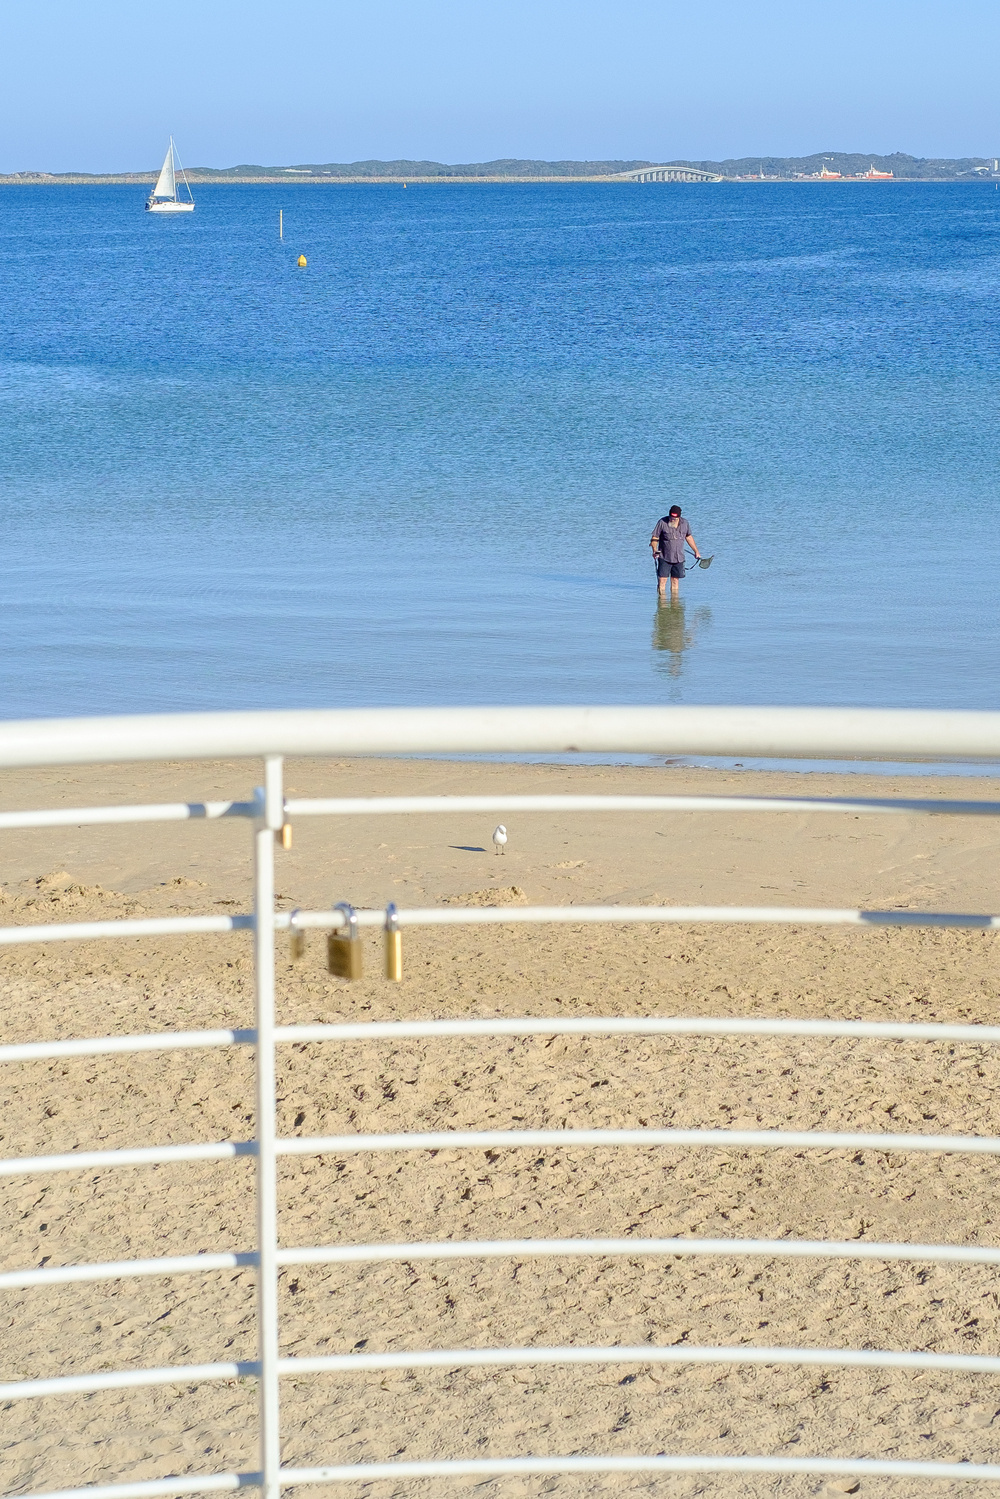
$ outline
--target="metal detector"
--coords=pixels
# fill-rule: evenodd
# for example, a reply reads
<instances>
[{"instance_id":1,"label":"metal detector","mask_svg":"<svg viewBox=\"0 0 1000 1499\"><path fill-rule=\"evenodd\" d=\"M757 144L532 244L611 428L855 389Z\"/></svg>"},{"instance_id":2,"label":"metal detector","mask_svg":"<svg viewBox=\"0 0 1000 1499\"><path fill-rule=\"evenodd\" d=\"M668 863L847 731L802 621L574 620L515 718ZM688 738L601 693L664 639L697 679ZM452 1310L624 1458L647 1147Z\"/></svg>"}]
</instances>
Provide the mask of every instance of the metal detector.
<instances>
[{"instance_id":1,"label":"metal detector","mask_svg":"<svg viewBox=\"0 0 1000 1499\"><path fill-rule=\"evenodd\" d=\"M713 561L714 553L706 557L701 557L693 559L693 565L698 568L703 569L708 569ZM654 556L653 560L655 566L658 559Z\"/></svg>"}]
</instances>

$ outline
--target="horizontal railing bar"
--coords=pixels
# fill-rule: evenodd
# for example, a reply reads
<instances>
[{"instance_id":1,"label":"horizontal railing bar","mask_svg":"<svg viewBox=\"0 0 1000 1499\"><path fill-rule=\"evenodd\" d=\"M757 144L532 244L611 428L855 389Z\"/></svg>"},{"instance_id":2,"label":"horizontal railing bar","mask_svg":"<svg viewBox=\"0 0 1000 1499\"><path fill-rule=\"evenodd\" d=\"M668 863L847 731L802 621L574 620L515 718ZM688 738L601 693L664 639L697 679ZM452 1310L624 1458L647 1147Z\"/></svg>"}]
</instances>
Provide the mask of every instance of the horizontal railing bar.
<instances>
[{"instance_id":1,"label":"horizontal railing bar","mask_svg":"<svg viewBox=\"0 0 1000 1499\"><path fill-rule=\"evenodd\" d=\"M989 930L1000 929L1000 916L974 914L798 908L634 906L555 906L549 907L419 908L398 911L398 926L413 926L548 923L558 924L619 923L770 923L970 928ZM106 921L0 927L0 946L41 942L190 934L253 930L254 918L249 914L110 920ZM343 913L332 911L276 913L275 930L338 929L347 923ZM360 910L356 913L359 927L381 927L386 922L383 910Z\"/></svg>"},{"instance_id":2,"label":"horizontal railing bar","mask_svg":"<svg viewBox=\"0 0 1000 1499\"><path fill-rule=\"evenodd\" d=\"M353 1134L327 1137L288 1137L275 1141L276 1155L285 1156L422 1150L575 1147L707 1147L723 1149L787 1148L829 1150L922 1151L955 1154L1000 1154L1000 1137L812 1131L698 1129L607 1129L554 1129ZM251 1141L152 1147L0 1159L0 1176L34 1174L86 1169L107 1169L200 1160L223 1159L257 1154L257 1142Z\"/></svg>"},{"instance_id":3,"label":"horizontal railing bar","mask_svg":"<svg viewBox=\"0 0 1000 1499\"><path fill-rule=\"evenodd\" d=\"M39 942L138 937L145 936L213 933L252 929L255 920L249 915L208 915L168 918L146 918L58 924L41 924L0 928L0 945L16 945Z\"/></svg>"},{"instance_id":4,"label":"horizontal railing bar","mask_svg":"<svg viewBox=\"0 0 1000 1499\"><path fill-rule=\"evenodd\" d=\"M256 1029L240 1029L236 1030L208 1030L185 1032L166 1032L98 1038L73 1039L49 1042L23 1043L0 1046L0 1064L33 1060L99 1056L105 1054L126 1054L185 1049L209 1048L228 1045L251 1045L256 1043Z\"/></svg>"},{"instance_id":5,"label":"horizontal railing bar","mask_svg":"<svg viewBox=\"0 0 1000 1499\"><path fill-rule=\"evenodd\" d=\"M874 1476L981 1481L1000 1481L1000 1465L891 1459L863 1459L662 1455L592 1456L570 1455L493 1459L416 1460L333 1465L311 1468L282 1467L279 1474L282 1488L314 1483L395 1481L435 1477L443 1478L566 1475L577 1473L744 1473L859 1477ZM261 1473L177 1477L132 1483L101 1485L23 1495L19 1499L169 1499L169 1495L230 1490L261 1485Z\"/></svg>"},{"instance_id":6,"label":"horizontal railing bar","mask_svg":"<svg viewBox=\"0 0 1000 1499\"><path fill-rule=\"evenodd\" d=\"M650 1345L611 1347L533 1347L482 1349L452 1349L308 1356L279 1359L279 1373L290 1377L311 1373L363 1371L381 1372L397 1369L492 1367L518 1367L548 1365L679 1364L719 1364L904 1369L1000 1373L1000 1357L989 1355L946 1354L860 1349L796 1348L750 1346L704 1347L682 1344L666 1346Z\"/></svg>"},{"instance_id":7,"label":"horizontal railing bar","mask_svg":"<svg viewBox=\"0 0 1000 1499\"><path fill-rule=\"evenodd\" d=\"M625 923L750 923L851 925L889 927L943 927L1000 930L1000 915L787 907L689 906L580 906L498 907L442 907L399 909L396 917L399 927L551 923L556 924ZM341 911L299 911L277 914L276 928L337 930L347 924L347 918ZM380 910L356 910L357 924L361 927L383 927L386 913Z\"/></svg>"},{"instance_id":8,"label":"horizontal railing bar","mask_svg":"<svg viewBox=\"0 0 1000 1499\"><path fill-rule=\"evenodd\" d=\"M568 1035L611 1037L622 1035L767 1036L895 1040L923 1040L991 1045L1000 1042L1000 1026L818 1020L669 1017L579 1019L554 1018L512 1019L498 1017L479 1020L443 1020L300 1025L275 1028L275 1038L278 1043L301 1044L308 1042L394 1040L442 1037L482 1037ZM0 1046L0 1064L24 1061L256 1044L256 1030L246 1029L151 1033L116 1037L88 1038Z\"/></svg>"},{"instance_id":9,"label":"horizontal railing bar","mask_svg":"<svg viewBox=\"0 0 1000 1499\"><path fill-rule=\"evenodd\" d=\"M276 1153L282 1156L416 1150L576 1147L710 1147L724 1149L788 1148L828 1150L925 1151L959 1154L1000 1154L1000 1137L807 1131L702 1129L608 1129L554 1129L475 1131L444 1131L285 1138L276 1141Z\"/></svg>"},{"instance_id":10,"label":"horizontal railing bar","mask_svg":"<svg viewBox=\"0 0 1000 1499\"><path fill-rule=\"evenodd\" d=\"M992 1044L1000 1042L1000 1026L822 1020L692 1017L669 1017L572 1019L545 1017L527 1019L498 1017L489 1019L326 1023L277 1027L274 1036L279 1043L391 1040L443 1037L562 1035L598 1036L639 1035L682 1035L686 1036L747 1035L892 1040L922 1040ZM0 1047L0 1061L5 1049Z\"/></svg>"},{"instance_id":11,"label":"horizontal railing bar","mask_svg":"<svg viewBox=\"0 0 1000 1499\"><path fill-rule=\"evenodd\" d=\"M590 1257L701 1256L726 1257L813 1258L939 1263L1000 1264L1000 1247L934 1245L844 1241L669 1238L539 1239L483 1241L459 1241L335 1246L278 1251L278 1263L283 1266L343 1263L400 1262L485 1258L586 1256ZM0 1275L0 1287L6 1279Z\"/></svg>"},{"instance_id":12,"label":"horizontal railing bar","mask_svg":"<svg viewBox=\"0 0 1000 1499\"><path fill-rule=\"evenodd\" d=\"M191 1255L54 1267L0 1273L0 1291L62 1284L99 1282L108 1280L177 1275L256 1266L260 1257L255 1252L240 1253L204 1253Z\"/></svg>"},{"instance_id":13,"label":"horizontal railing bar","mask_svg":"<svg viewBox=\"0 0 1000 1499\"><path fill-rule=\"evenodd\" d=\"M652 1472L701 1473L754 1473L784 1475L912 1477L934 1479L1000 1480L1000 1465L887 1459L865 1459L710 1456L585 1456L563 1456L484 1459L419 1460L333 1465L311 1468L282 1467L279 1475L282 1488L312 1483L389 1481L430 1477L453 1478L469 1477L538 1476L580 1473L629 1473ZM261 1473L177 1477L132 1483L101 1485L24 1495L20 1499L168 1499L169 1495L230 1490L261 1485Z\"/></svg>"},{"instance_id":14,"label":"horizontal railing bar","mask_svg":"<svg viewBox=\"0 0 1000 1499\"><path fill-rule=\"evenodd\" d=\"M32 1399L58 1395L95 1393L102 1391L131 1388L143 1388L178 1383L196 1383L259 1376L259 1362L253 1361L208 1363L199 1365L104 1371L86 1374L0 1383L0 1400Z\"/></svg>"},{"instance_id":15,"label":"horizontal railing bar","mask_svg":"<svg viewBox=\"0 0 1000 1499\"><path fill-rule=\"evenodd\" d=\"M287 1357L278 1359L278 1374L289 1377L332 1372L382 1372L397 1369L647 1364L747 1365L903 1369L1000 1373L1000 1357L989 1355L947 1354L885 1350L741 1346L642 1345L632 1346L507 1347L480 1349L450 1349ZM259 1376L260 1366L257 1360L115 1371L0 1383L0 1400L14 1400L122 1389Z\"/></svg>"},{"instance_id":16,"label":"horizontal railing bar","mask_svg":"<svg viewBox=\"0 0 1000 1499\"><path fill-rule=\"evenodd\" d=\"M309 1483L394 1481L435 1477L445 1478L592 1473L753 1473L783 1475L877 1476L1000 1481L1000 1465L900 1460L656 1455L652 1456L584 1456L404 1461L336 1465L314 1468L282 1468L280 1477L283 1487ZM76 1492L68 1496L53 1495L26 1496L26 1499L76 1499Z\"/></svg>"},{"instance_id":17,"label":"horizontal railing bar","mask_svg":"<svg viewBox=\"0 0 1000 1499\"><path fill-rule=\"evenodd\" d=\"M230 1159L239 1156L257 1155L257 1141L244 1141L120 1149L0 1159L0 1177L6 1176L80 1170L98 1170L193 1161Z\"/></svg>"},{"instance_id":18,"label":"horizontal railing bar","mask_svg":"<svg viewBox=\"0 0 1000 1499\"><path fill-rule=\"evenodd\" d=\"M255 711L9 721L0 724L0 767L301 755L472 753L636 753L783 758L1000 759L1000 713L985 711L852 708L693 706L641 707L614 706L508 707L477 706L457 708L392 708Z\"/></svg>"},{"instance_id":19,"label":"horizontal railing bar","mask_svg":"<svg viewBox=\"0 0 1000 1499\"><path fill-rule=\"evenodd\" d=\"M437 814L499 811L508 812L748 812L841 813L846 814L1000 816L1000 802L944 799L894 798L777 798L709 796L605 796L558 794L541 796L514 795L364 798L290 798L284 803L288 816ZM0 812L0 830L52 827L254 817L257 805L251 801L210 801L199 802L46 809Z\"/></svg>"},{"instance_id":20,"label":"horizontal railing bar","mask_svg":"<svg viewBox=\"0 0 1000 1499\"><path fill-rule=\"evenodd\" d=\"M18 1499L167 1499L176 1494L226 1491L240 1488L261 1486L260 1472L243 1474L188 1475L118 1484L96 1485L18 1496Z\"/></svg>"},{"instance_id":21,"label":"horizontal railing bar","mask_svg":"<svg viewBox=\"0 0 1000 1499\"><path fill-rule=\"evenodd\" d=\"M781 798L706 796L550 795L427 796L344 798L288 798L284 804L288 817L331 815L383 815L500 812L702 812L835 813L852 814L1000 816L1000 802L901 798Z\"/></svg>"},{"instance_id":22,"label":"horizontal railing bar","mask_svg":"<svg viewBox=\"0 0 1000 1499\"><path fill-rule=\"evenodd\" d=\"M83 808L52 809L0 812L0 830L52 827L196 820L212 820L231 817L252 818L257 810L254 802L211 801L194 803L148 804Z\"/></svg>"},{"instance_id":23,"label":"horizontal railing bar","mask_svg":"<svg viewBox=\"0 0 1000 1499\"><path fill-rule=\"evenodd\" d=\"M668 1238L470 1240L308 1247L277 1250L277 1264L282 1267L314 1265L450 1260L486 1258L587 1256L592 1257L696 1256L794 1258L798 1257L932 1263L1000 1264L1000 1247L783 1239L706 1239L674 1237ZM257 1266L256 1251L168 1257L0 1272L0 1290L156 1276L167 1276Z\"/></svg>"}]
</instances>

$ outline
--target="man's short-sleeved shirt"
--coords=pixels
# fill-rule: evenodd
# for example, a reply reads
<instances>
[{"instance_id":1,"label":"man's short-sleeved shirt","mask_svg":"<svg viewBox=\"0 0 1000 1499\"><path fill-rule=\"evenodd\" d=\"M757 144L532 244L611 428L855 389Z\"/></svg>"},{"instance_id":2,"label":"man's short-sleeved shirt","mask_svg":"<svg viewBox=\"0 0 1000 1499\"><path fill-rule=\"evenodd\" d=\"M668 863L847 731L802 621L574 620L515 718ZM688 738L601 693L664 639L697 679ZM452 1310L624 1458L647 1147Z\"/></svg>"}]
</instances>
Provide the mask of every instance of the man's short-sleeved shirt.
<instances>
[{"instance_id":1,"label":"man's short-sleeved shirt","mask_svg":"<svg viewBox=\"0 0 1000 1499\"><path fill-rule=\"evenodd\" d=\"M692 533L685 518L680 517L676 526L671 525L669 517L665 516L658 521L653 533L653 538L657 543L658 556L674 564L684 562L685 539Z\"/></svg>"}]
</instances>

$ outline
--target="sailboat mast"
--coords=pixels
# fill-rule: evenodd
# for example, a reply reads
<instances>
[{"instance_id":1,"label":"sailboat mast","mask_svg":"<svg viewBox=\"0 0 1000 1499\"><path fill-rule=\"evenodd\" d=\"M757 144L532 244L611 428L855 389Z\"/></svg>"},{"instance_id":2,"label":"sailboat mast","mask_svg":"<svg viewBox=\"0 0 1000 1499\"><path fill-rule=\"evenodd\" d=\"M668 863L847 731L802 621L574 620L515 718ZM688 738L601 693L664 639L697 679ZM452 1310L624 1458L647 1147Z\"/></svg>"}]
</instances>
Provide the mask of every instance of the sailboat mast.
<instances>
[{"instance_id":1,"label":"sailboat mast","mask_svg":"<svg viewBox=\"0 0 1000 1499\"><path fill-rule=\"evenodd\" d=\"M185 171L177 156L172 135L170 138L170 150L172 162L175 173L179 171L181 178L188 193L190 201L193 203L193 193L188 182Z\"/></svg>"}]
</instances>

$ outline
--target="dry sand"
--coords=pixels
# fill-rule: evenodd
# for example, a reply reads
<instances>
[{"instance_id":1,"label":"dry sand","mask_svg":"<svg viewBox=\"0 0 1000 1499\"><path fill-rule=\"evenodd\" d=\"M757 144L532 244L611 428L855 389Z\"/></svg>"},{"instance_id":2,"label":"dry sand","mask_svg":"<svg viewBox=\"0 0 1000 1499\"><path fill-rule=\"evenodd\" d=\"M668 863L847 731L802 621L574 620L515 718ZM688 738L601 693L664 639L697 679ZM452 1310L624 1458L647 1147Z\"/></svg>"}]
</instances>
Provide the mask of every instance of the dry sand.
<instances>
[{"instance_id":1,"label":"dry sand","mask_svg":"<svg viewBox=\"0 0 1000 1499\"><path fill-rule=\"evenodd\" d=\"M973 1046L798 1040L538 1038L282 1048L278 1065L281 1133L512 1125L675 1125L1000 1132L996 1052ZM985 819L510 814L507 856L493 856L489 815L303 820L277 866L281 905L424 904L451 898L540 902L735 903L1000 910L1000 827ZM281 1167L281 1237L284 1245L458 1237L670 1235L794 1236L998 1243L998 1164L994 1159L823 1152L556 1149L287 1160ZM996 1461L1000 1455L1000 1390L988 1375L643 1366L310 1377L282 1382L286 1463L565 1453L762 1453ZM284 1353L561 1343L797 1344L997 1352L1000 1306L996 1272L978 1267L635 1257L304 1268L281 1276ZM407 931L402 986L382 980L376 936L367 937L370 978L351 986L326 975L319 935L300 965L278 958L280 1020L507 1015L758 1015L996 1022L1000 979L996 936L970 931L671 926ZM5 1041L253 1023L253 988L248 935L11 949L3 954ZM17 1402L3 1411L2 1476L5 1493L255 1466L252 1380ZM2 1070L4 1154L246 1137L253 1125L252 1054L234 1050L34 1063ZM253 1164L244 1161L13 1179L4 1192L4 1268L251 1247ZM71 829L5 835L0 922L249 908L247 825L193 823L126 829ZM3 1299L3 1378L255 1356L252 1271L14 1292ZM1000 797L996 782L700 772L681 768L571 768L361 760L289 765L287 787L298 795L582 791ZM6 774L4 807L247 796L259 767L236 763ZM823 1479L642 1476L340 1486L338 1493L435 1497L471 1486L491 1495L805 1495L827 1491ZM861 1493L971 1493L971 1486L865 1479Z\"/></svg>"}]
</instances>

